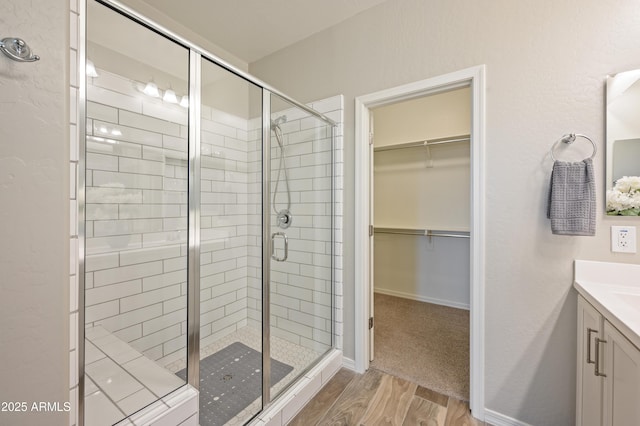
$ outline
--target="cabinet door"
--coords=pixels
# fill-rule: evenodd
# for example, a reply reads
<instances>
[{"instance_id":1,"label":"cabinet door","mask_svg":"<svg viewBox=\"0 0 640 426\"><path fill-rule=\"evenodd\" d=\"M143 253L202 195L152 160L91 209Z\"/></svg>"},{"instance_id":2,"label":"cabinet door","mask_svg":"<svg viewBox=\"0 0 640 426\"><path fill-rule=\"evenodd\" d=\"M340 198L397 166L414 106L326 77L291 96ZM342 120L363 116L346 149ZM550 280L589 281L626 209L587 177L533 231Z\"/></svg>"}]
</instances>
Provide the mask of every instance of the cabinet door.
<instances>
[{"instance_id":1,"label":"cabinet door","mask_svg":"<svg viewBox=\"0 0 640 426\"><path fill-rule=\"evenodd\" d=\"M606 320L604 326L604 362L603 374L606 374L604 394L604 426L640 426L640 350L637 348Z\"/></svg>"},{"instance_id":2,"label":"cabinet door","mask_svg":"<svg viewBox=\"0 0 640 426\"><path fill-rule=\"evenodd\" d=\"M600 426L602 417L602 403L603 381L601 377L595 375L595 338L602 338L603 320L599 312L588 303L583 297L578 296L578 313L577 378L576 425L581 426Z\"/></svg>"}]
</instances>

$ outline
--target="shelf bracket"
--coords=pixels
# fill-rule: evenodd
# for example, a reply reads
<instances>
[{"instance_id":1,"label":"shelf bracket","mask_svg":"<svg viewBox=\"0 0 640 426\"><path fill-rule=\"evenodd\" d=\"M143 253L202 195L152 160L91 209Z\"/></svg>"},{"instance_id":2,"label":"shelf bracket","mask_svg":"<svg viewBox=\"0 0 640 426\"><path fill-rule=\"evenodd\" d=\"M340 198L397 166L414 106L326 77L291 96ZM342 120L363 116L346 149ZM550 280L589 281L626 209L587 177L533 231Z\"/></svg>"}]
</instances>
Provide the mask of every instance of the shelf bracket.
<instances>
[{"instance_id":1,"label":"shelf bracket","mask_svg":"<svg viewBox=\"0 0 640 426\"><path fill-rule=\"evenodd\" d=\"M424 144L426 155L426 167L429 168L433 168L433 160L431 154L431 150L428 141L425 141Z\"/></svg>"}]
</instances>

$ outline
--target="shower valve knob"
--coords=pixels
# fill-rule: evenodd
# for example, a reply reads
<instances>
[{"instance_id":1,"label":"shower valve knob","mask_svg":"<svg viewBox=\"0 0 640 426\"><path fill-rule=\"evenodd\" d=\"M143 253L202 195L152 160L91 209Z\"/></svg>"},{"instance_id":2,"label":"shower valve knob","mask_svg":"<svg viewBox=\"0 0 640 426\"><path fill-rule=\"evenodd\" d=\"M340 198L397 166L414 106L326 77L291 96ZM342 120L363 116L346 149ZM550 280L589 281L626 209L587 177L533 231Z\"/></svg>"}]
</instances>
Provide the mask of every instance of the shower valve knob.
<instances>
[{"instance_id":1,"label":"shower valve knob","mask_svg":"<svg viewBox=\"0 0 640 426\"><path fill-rule=\"evenodd\" d=\"M293 217L289 210L285 209L279 211L277 217L278 226L283 229L286 229L291 225Z\"/></svg>"}]
</instances>

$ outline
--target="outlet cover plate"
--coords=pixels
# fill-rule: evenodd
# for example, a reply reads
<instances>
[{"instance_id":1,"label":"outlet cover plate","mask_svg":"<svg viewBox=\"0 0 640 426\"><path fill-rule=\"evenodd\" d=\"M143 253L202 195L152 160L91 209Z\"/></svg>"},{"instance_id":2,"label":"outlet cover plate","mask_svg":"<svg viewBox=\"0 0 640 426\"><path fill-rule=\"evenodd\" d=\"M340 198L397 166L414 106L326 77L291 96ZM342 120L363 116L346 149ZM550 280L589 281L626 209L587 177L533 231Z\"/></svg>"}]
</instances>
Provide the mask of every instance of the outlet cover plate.
<instances>
[{"instance_id":1,"label":"outlet cover plate","mask_svg":"<svg viewBox=\"0 0 640 426\"><path fill-rule=\"evenodd\" d=\"M629 253L636 253L636 226L611 226L611 248L612 252Z\"/></svg>"}]
</instances>

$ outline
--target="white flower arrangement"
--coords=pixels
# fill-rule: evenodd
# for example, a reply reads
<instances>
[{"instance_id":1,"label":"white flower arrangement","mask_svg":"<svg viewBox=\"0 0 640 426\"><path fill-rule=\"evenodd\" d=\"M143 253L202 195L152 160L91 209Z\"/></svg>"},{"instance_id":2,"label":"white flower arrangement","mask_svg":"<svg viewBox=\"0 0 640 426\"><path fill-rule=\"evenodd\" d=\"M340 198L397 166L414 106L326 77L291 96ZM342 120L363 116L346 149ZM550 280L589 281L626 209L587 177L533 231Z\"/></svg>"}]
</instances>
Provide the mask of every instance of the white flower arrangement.
<instances>
[{"instance_id":1,"label":"white flower arrangement","mask_svg":"<svg viewBox=\"0 0 640 426\"><path fill-rule=\"evenodd\" d=\"M640 216L640 176L624 176L616 181L612 190L607 191L606 211L608 215L636 216Z\"/></svg>"}]
</instances>

